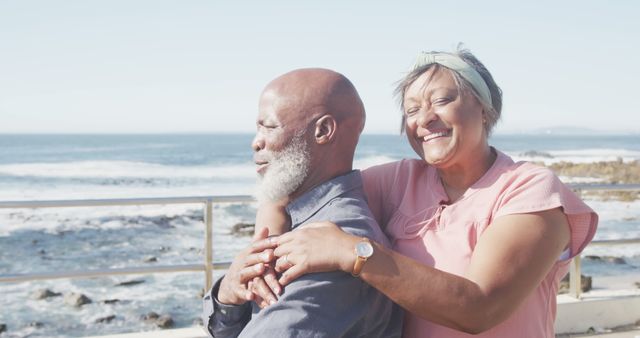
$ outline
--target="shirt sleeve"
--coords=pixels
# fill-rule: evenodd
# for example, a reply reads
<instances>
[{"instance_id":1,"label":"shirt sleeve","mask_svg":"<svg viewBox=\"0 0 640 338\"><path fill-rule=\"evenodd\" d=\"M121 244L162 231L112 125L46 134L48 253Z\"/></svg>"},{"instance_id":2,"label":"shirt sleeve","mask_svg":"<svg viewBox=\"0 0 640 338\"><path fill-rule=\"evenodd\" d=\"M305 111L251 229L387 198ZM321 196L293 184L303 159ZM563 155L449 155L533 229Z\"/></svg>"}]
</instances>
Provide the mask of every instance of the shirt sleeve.
<instances>
[{"instance_id":1,"label":"shirt sleeve","mask_svg":"<svg viewBox=\"0 0 640 338\"><path fill-rule=\"evenodd\" d=\"M498 217L511 214L528 213L561 208L567 217L571 230L570 258L578 255L594 237L598 221L598 215L578 197L549 169L529 164L524 164L518 169L513 181L504 191L494 217Z\"/></svg>"},{"instance_id":2,"label":"shirt sleeve","mask_svg":"<svg viewBox=\"0 0 640 338\"><path fill-rule=\"evenodd\" d=\"M390 197L393 193L393 188L398 177L397 173L401 166L402 162L394 162L375 166L362 170L362 174L363 186L368 205L375 219L384 229L394 208L395 203L391 203L396 199Z\"/></svg>"},{"instance_id":3,"label":"shirt sleeve","mask_svg":"<svg viewBox=\"0 0 640 338\"><path fill-rule=\"evenodd\" d=\"M217 281L209 292L203 297L203 311L202 316L204 327L209 337L218 338L237 338L251 317L251 306L249 302L242 305L229 305L220 303L216 297L223 277Z\"/></svg>"}]
</instances>

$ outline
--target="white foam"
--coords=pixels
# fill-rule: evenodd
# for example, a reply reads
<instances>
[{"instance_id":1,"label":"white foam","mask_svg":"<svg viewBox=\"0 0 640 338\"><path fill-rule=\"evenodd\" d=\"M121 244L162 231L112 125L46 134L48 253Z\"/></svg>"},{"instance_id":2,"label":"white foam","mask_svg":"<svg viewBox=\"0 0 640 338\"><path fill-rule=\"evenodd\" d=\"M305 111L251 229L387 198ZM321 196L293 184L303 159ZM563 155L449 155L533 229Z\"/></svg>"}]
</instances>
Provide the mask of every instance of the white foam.
<instances>
[{"instance_id":1,"label":"white foam","mask_svg":"<svg viewBox=\"0 0 640 338\"><path fill-rule=\"evenodd\" d=\"M235 178L255 178L254 164L222 165L178 166L174 166L140 162L120 161L76 161L78 162L8 164L0 165L0 175L60 178L222 178L226 179Z\"/></svg>"},{"instance_id":2,"label":"white foam","mask_svg":"<svg viewBox=\"0 0 640 338\"><path fill-rule=\"evenodd\" d=\"M529 161L542 162L546 164L551 164L561 162L584 163L589 163L605 161L617 161L621 159L626 163L640 159L640 151L621 149L609 149L596 148L592 149L582 149L560 150L540 150L539 153L545 153L551 155L552 158L541 156L522 156L522 152L507 152L515 161Z\"/></svg>"}]
</instances>

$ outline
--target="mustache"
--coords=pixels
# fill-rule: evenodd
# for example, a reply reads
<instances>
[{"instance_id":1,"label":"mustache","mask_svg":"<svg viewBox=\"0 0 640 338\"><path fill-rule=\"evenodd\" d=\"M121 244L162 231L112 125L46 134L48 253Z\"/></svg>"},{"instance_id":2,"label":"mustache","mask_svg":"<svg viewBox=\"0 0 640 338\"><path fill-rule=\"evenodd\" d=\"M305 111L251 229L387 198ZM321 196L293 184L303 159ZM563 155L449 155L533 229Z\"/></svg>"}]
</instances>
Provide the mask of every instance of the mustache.
<instances>
[{"instance_id":1,"label":"mustache","mask_svg":"<svg viewBox=\"0 0 640 338\"><path fill-rule=\"evenodd\" d=\"M270 162L277 158L279 154L279 152L277 152L269 150L264 150L259 153L254 153L253 158L254 163L261 163Z\"/></svg>"}]
</instances>

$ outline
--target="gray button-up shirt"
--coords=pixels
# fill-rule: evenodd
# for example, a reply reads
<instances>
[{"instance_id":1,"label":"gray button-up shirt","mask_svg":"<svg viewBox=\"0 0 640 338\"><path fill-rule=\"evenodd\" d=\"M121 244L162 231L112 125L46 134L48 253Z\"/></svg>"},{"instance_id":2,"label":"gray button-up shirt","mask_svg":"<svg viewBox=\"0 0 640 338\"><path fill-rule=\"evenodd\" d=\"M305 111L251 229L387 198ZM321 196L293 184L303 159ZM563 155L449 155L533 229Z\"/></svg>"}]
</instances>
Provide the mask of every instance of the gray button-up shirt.
<instances>
[{"instance_id":1,"label":"gray button-up shirt","mask_svg":"<svg viewBox=\"0 0 640 338\"><path fill-rule=\"evenodd\" d=\"M401 337L402 321L402 310L385 296L360 279L338 270L337 272L313 273L302 276L285 287L277 303L261 310L254 303L246 303L242 305L225 305L216 300L220 279L204 298L204 309L203 316L205 328L211 337L219 338L236 337L384 337ZM331 221L347 232L358 236L367 237L388 247L389 243L371 214L366 202L359 171L353 171L345 175L335 178L320 185L296 199L286 207L292 219L292 232L310 222L323 221Z\"/></svg>"}]
</instances>

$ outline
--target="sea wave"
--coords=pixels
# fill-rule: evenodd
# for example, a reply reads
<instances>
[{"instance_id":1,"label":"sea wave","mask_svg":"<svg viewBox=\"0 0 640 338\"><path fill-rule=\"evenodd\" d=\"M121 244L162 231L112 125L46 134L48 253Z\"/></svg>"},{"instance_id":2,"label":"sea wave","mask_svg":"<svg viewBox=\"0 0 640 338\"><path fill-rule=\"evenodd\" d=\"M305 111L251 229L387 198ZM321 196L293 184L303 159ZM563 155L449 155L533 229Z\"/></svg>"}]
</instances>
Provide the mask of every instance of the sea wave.
<instances>
[{"instance_id":1,"label":"sea wave","mask_svg":"<svg viewBox=\"0 0 640 338\"><path fill-rule=\"evenodd\" d=\"M23 177L27 176L34 177L65 178L186 178L251 178L256 176L252 164L180 166L159 164L143 162L119 161L76 161L74 162L48 163L25 163L0 165L0 175Z\"/></svg>"},{"instance_id":2,"label":"sea wave","mask_svg":"<svg viewBox=\"0 0 640 338\"><path fill-rule=\"evenodd\" d=\"M592 163L604 161L616 161L621 160L625 162L634 161L640 159L640 151L624 149L615 149L593 148L591 149L579 149L557 150L540 150L509 152L507 153L516 161L531 161L542 162L546 164L551 164L561 162L584 163Z\"/></svg>"}]
</instances>

